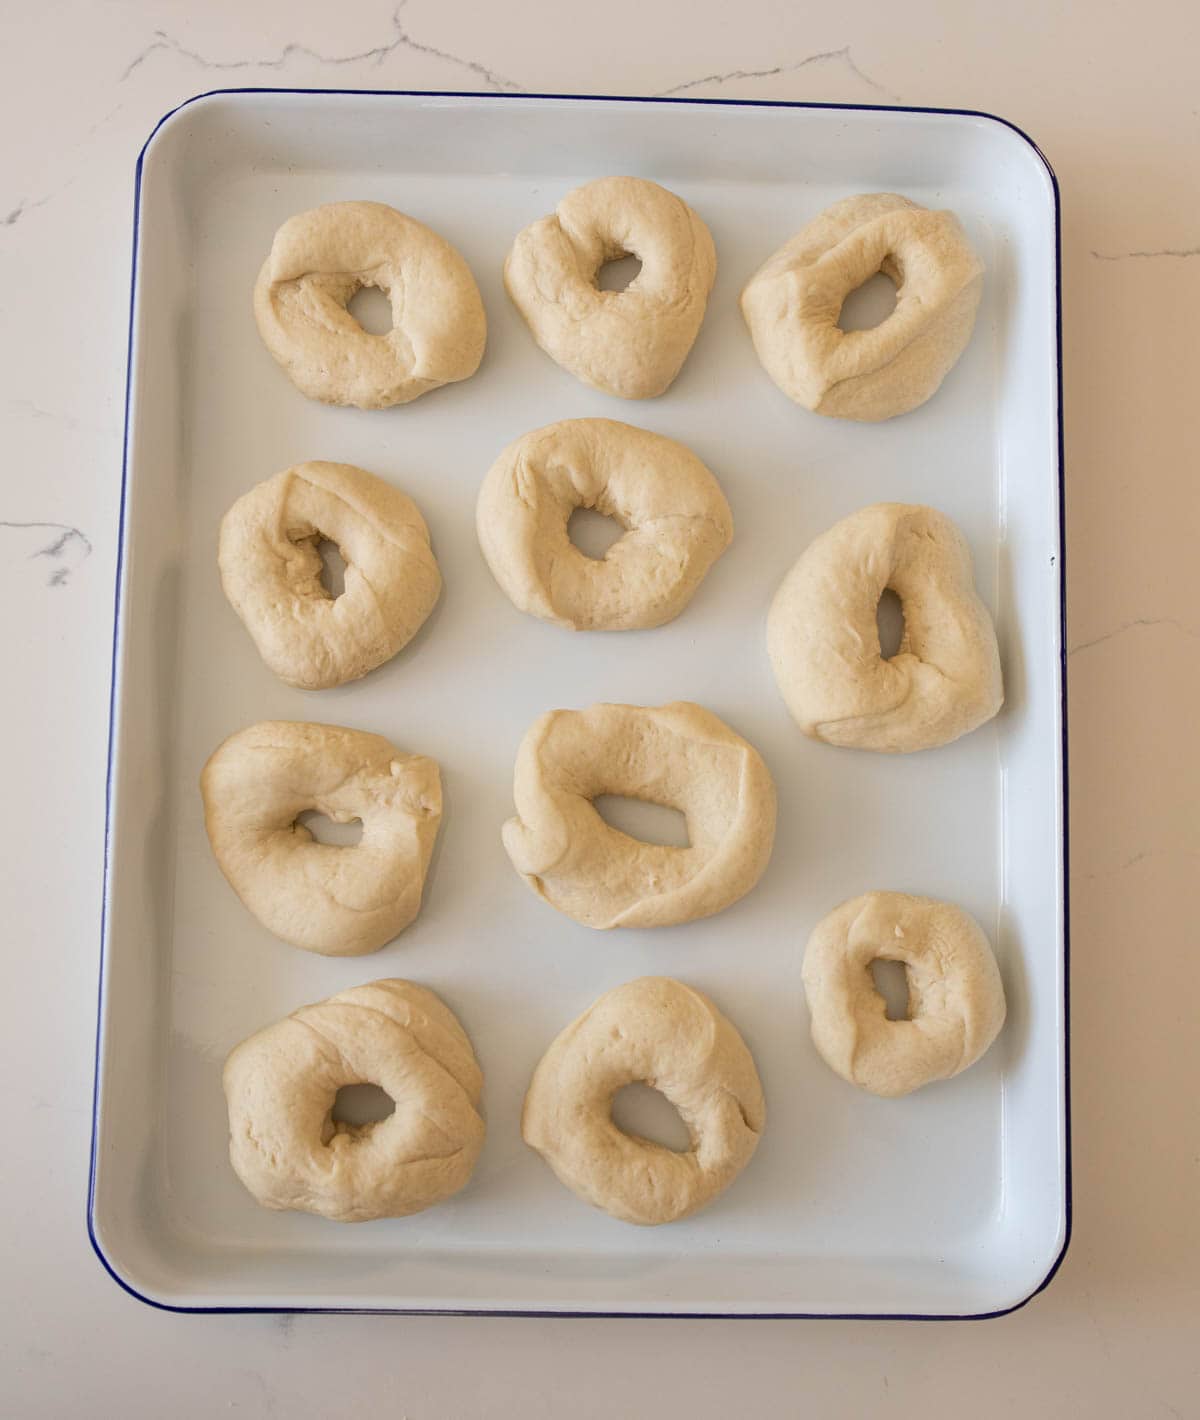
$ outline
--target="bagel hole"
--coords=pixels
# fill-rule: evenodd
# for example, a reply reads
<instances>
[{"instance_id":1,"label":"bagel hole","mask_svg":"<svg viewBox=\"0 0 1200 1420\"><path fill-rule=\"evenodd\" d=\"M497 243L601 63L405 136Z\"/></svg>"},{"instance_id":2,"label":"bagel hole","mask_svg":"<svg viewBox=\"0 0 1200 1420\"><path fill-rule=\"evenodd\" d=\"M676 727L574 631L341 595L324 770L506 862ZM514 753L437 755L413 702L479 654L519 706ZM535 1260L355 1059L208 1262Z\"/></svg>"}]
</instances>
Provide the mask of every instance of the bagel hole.
<instances>
[{"instance_id":1,"label":"bagel hole","mask_svg":"<svg viewBox=\"0 0 1200 1420\"><path fill-rule=\"evenodd\" d=\"M645 1083L637 1082L625 1086L614 1096L612 1107L613 1123L625 1134L638 1136L678 1153L688 1152L692 1146L690 1132L674 1105L658 1090Z\"/></svg>"},{"instance_id":2,"label":"bagel hole","mask_svg":"<svg viewBox=\"0 0 1200 1420\"><path fill-rule=\"evenodd\" d=\"M644 800L616 795L599 795L593 801L593 805L600 816L608 825L642 842L654 845L681 848L691 847L685 815L677 809Z\"/></svg>"},{"instance_id":3,"label":"bagel hole","mask_svg":"<svg viewBox=\"0 0 1200 1420\"><path fill-rule=\"evenodd\" d=\"M597 290L619 292L623 291L636 280L642 269L642 261L634 255L626 253L604 263L597 272L596 281Z\"/></svg>"},{"instance_id":4,"label":"bagel hole","mask_svg":"<svg viewBox=\"0 0 1200 1420\"><path fill-rule=\"evenodd\" d=\"M336 600L344 593L346 564L340 548L335 542L321 537L315 546L322 563L320 578L321 585L331 599Z\"/></svg>"},{"instance_id":5,"label":"bagel hole","mask_svg":"<svg viewBox=\"0 0 1200 1420\"><path fill-rule=\"evenodd\" d=\"M883 272L879 272L844 297L838 320L838 327L845 332L871 329L881 324L892 314L897 302L897 288L893 280Z\"/></svg>"},{"instance_id":6,"label":"bagel hole","mask_svg":"<svg viewBox=\"0 0 1200 1420\"><path fill-rule=\"evenodd\" d=\"M347 822L338 822L317 810L306 810L297 816L295 823L307 829L316 842L330 846L343 847L354 847L362 840L363 826L361 819L355 818Z\"/></svg>"},{"instance_id":7,"label":"bagel hole","mask_svg":"<svg viewBox=\"0 0 1200 1420\"><path fill-rule=\"evenodd\" d=\"M885 588L880 598L876 611L876 617L881 657L887 661L898 653L904 636L905 626L902 602L898 595L890 588Z\"/></svg>"},{"instance_id":8,"label":"bagel hole","mask_svg":"<svg viewBox=\"0 0 1200 1420\"><path fill-rule=\"evenodd\" d=\"M383 336L391 332L393 326L391 302L386 292L375 286L362 286L347 304L347 311L368 335Z\"/></svg>"},{"instance_id":9,"label":"bagel hole","mask_svg":"<svg viewBox=\"0 0 1200 1420\"><path fill-rule=\"evenodd\" d=\"M584 555L594 560L603 560L611 546L618 541L625 531L615 519L590 508L578 507L573 512L568 523L568 536L575 547Z\"/></svg>"},{"instance_id":10,"label":"bagel hole","mask_svg":"<svg viewBox=\"0 0 1200 1420\"><path fill-rule=\"evenodd\" d=\"M907 969L904 962L876 957L869 966L875 989L884 1000L886 1008L886 1019L894 1021L903 1021L911 1019Z\"/></svg>"},{"instance_id":11,"label":"bagel hole","mask_svg":"<svg viewBox=\"0 0 1200 1420\"><path fill-rule=\"evenodd\" d=\"M394 1099L378 1085L371 1083L360 1083L343 1086L337 1091L330 1115L332 1122L356 1129L381 1122L394 1114L396 1106Z\"/></svg>"}]
</instances>

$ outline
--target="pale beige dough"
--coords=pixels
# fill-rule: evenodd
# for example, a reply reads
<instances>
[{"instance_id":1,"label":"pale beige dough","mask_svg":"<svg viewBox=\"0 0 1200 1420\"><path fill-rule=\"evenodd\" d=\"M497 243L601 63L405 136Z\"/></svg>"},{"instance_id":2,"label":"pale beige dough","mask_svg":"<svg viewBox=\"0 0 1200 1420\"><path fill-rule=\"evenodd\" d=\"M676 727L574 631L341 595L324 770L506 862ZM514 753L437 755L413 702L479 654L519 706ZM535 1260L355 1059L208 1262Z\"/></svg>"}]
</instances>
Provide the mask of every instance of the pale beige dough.
<instances>
[{"instance_id":1,"label":"pale beige dough","mask_svg":"<svg viewBox=\"0 0 1200 1420\"><path fill-rule=\"evenodd\" d=\"M606 418L565 420L522 436L503 451L484 480L477 504L477 530L481 549L496 580L518 609L569 629L622 630L657 627L678 615L733 536L732 514L716 478L687 447L660 435ZM612 517L625 531L600 560L588 557L571 542L568 529L571 513L580 506Z\"/></svg>"},{"instance_id":2,"label":"pale beige dough","mask_svg":"<svg viewBox=\"0 0 1200 1420\"><path fill-rule=\"evenodd\" d=\"M427 226L381 203L353 201L328 204L293 216L278 229L254 290L254 314L265 346L305 396L327 403L375 409L406 403L439 386L470 377L480 364L486 340L486 318L479 291L467 264L453 246ZM386 335L369 334L345 308L362 287L379 287L390 298L393 326Z\"/></svg>"},{"instance_id":3,"label":"pale beige dough","mask_svg":"<svg viewBox=\"0 0 1200 1420\"><path fill-rule=\"evenodd\" d=\"M624 1221L648 1226L675 1221L704 1208L734 1180L753 1154L765 1125L765 1103L754 1060L737 1030L704 994L668 977L645 977L625 984L605 994L555 1039L533 1073L522 1115L522 1136L546 1161L563 1184L584 1200ZM690 1135L690 1149L681 1153L620 1130L612 1120L612 1101L619 1088L640 1081L660 1091L676 1108Z\"/></svg>"},{"instance_id":4,"label":"pale beige dough","mask_svg":"<svg viewBox=\"0 0 1200 1420\"><path fill-rule=\"evenodd\" d=\"M576 188L564 197L553 214L537 220L518 234L504 267L507 290L543 351L583 382L609 394L636 400L662 394L678 375L699 330L716 273L716 252L707 226L685 202L655 182L633 177L605 177ZM631 254L643 263L640 272L624 291L603 291L595 283L602 265Z\"/></svg>"},{"instance_id":5,"label":"pale beige dough","mask_svg":"<svg viewBox=\"0 0 1200 1420\"><path fill-rule=\"evenodd\" d=\"M666 926L718 913L750 891L769 862L775 829L776 797L772 778L757 751L713 714L694 703L678 702L655 708L602 704L583 711L557 710L542 715L528 731L519 750L514 773L516 816L503 825L503 844L515 868L537 895L580 923L594 928ZM689 847L646 844L605 823L591 801L602 793L637 798L680 810L686 818Z\"/></svg>"},{"instance_id":6,"label":"pale beige dough","mask_svg":"<svg viewBox=\"0 0 1200 1420\"><path fill-rule=\"evenodd\" d=\"M207 762L200 778L207 832L220 869L250 912L272 933L295 946L325 955L350 956L373 952L397 936L419 913L424 880L440 821L442 805L439 769L434 760L400 752L379 735L327 725L266 720L237 732L222 743ZM353 847L319 843L296 818L312 809L339 823L362 819L362 839Z\"/></svg>"},{"instance_id":7,"label":"pale beige dough","mask_svg":"<svg viewBox=\"0 0 1200 1420\"><path fill-rule=\"evenodd\" d=\"M817 217L768 259L742 290L741 306L762 366L787 397L816 413L864 421L884 420L917 408L936 391L970 339L981 294L984 269L953 212L929 210L897 194L881 193L842 199ZM842 331L838 324L845 297L881 270L897 284L894 312L872 330Z\"/></svg>"},{"instance_id":8,"label":"pale beige dough","mask_svg":"<svg viewBox=\"0 0 1200 1420\"><path fill-rule=\"evenodd\" d=\"M220 528L218 560L224 593L250 633L266 665L286 683L305 689L325 689L362 677L397 653L420 628L439 597L442 582L425 523L413 500L381 479L350 465L311 461L283 471L242 495L226 514ZM320 539L336 543L346 563L343 594L333 599L321 584Z\"/></svg>"},{"instance_id":9,"label":"pale beige dough","mask_svg":"<svg viewBox=\"0 0 1200 1420\"><path fill-rule=\"evenodd\" d=\"M848 516L812 542L779 586L767 619L768 649L775 676L789 710L805 734L834 745L888 752L910 752L944 745L994 717L1004 700L997 639L989 613L974 591L970 550L954 522L936 510L919 505L876 504ZM880 596L889 587L900 597L905 631L898 652L889 659L882 659L876 617Z\"/></svg>"},{"instance_id":10,"label":"pale beige dough","mask_svg":"<svg viewBox=\"0 0 1200 1420\"><path fill-rule=\"evenodd\" d=\"M1005 994L994 955L984 931L968 913L950 903L894 892L872 891L841 905L818 925L807 944L802 971L815 1047L832 1070L849 1082L884 1098L902 1096L931 1082L952 1077L976 1062L991 1045L1006 1018ZM885 999L876 990L869 966L876 959L902 962L907 970L909 1020L887 1020Z\"/></svg>"},{"instance_id":11,"label":"pale beige dough","mask_svg":"<svg viewBox=\"0 0 1200 1420\"><path fill-rule=\"evenodd\" d=\"M231 1163L241 1182L263 1207L311 1212L341 1223L410 1215L445 1200L466 1185L483 1144L485 1127L478 1111L483 1079L469 1040L455 1016L433 992L407 981L391 979L356 987L299 1010L243 1041L227 1057L223 1077L229 1117ZM395 1102L395 1112L383 1121L355 1126L331 1120L331 1110L340 1087L368 1083L381 1087Z\"/></svg>"}]
</instances>

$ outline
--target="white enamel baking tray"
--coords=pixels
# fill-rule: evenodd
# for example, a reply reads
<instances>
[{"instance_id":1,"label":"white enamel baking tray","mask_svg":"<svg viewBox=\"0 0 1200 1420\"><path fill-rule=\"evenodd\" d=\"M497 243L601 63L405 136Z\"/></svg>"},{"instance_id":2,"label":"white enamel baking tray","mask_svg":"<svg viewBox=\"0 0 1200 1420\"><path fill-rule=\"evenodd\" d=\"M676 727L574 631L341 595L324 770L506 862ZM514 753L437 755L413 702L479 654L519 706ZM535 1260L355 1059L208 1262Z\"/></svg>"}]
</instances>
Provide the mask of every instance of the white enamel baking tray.
<instances>
[{"instance_id":1,"label":"white enamel baking tray","mask_svg":"<svg viewBox=\"0 0 1200 1420\"><path fill-rule=\"evenodd\" d=\"M117 1281L149 1302L179 1309L354 1309L578 1313L964 1316L1009 1310L1044 1285L1063 1253L1069 1225L1057 210L1055 180L1033 144L1005 122L979 114L855 107L387 93L232 91L194 99L161 122L139 160L123 519L114 674L103 961L89 1225L97 1251ZM655 705L680 698L708 705L761 749L779 785L779 831L762 884L723 915L676 929L595 933L554 912L525 889L500 848L516 745L540 711L607 700ZM257 1208L228 1166L221 1061L236 1041L294 1008L362 981L399 974L434 987L463 1019L486 1073L487 1146L469 1187L451 1202L412 1218L349 1226ZM835 749L805 740L789 719L767 667L763 619L774 588L807 542L839 517L876 500L930 502L963 527L1000 636L1008 700L998 720L948 748L896 758ZM261 718L310 719L369 729L440 761L447 807L420 918L394 944L365 959L323 960L276 941L249 916L220 876L206 843L196 779L207 755L230 732ZM577 1201L521 1141L517 1121L528 1076L550 1038L605 989L644 973L675 975L711 993L748 1039L766 1086L769 1124L753 1163L718 1202L689 1221L653 1230L631 1228ZM491 579L475 543L477 485L502 445L532 427L584 414L617 417L683 440L718 474L735 513L736 539L679 620L654 632L570 635L516 612ZM989 270L974 340L938 395L917 412L874 427L819 418L790 404L759 369L735 302L744 279L791 233L836 197L888 189L958 212ZM444 597L415 643L363 682L318 694L288 689L267 672L221 593L215 566L216 528L226 506L258 480L307 458L354 462L402 486L425 512L445 579ZM488 306L488 351L477 377L390 412L338 410L304 400L261 347L251 313L251 285L278 224L295 210L352 197L385 201L430 223L466 255ZM512 235L583 180L615 172L650 176L683 195L712 227L721 265L703 331L678 381L660 400L628 403L588 390L537 350L502 289L501 265ZM878 886L948 898L974 912L996 944L1010 1007L1005 1031L978 1067L899 1102L873 1099L841 1082L814 1054L799 973L809 929L844 898Z\"/></svg>"}]
</instances>

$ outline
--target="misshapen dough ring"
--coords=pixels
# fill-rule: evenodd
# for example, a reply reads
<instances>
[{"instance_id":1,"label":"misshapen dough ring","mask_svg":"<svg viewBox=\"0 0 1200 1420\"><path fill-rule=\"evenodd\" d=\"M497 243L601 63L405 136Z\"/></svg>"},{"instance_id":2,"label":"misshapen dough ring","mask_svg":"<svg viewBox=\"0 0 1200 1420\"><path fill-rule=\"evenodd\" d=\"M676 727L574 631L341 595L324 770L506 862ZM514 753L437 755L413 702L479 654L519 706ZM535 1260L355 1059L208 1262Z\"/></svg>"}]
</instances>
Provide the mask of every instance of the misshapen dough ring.
<instances>
[{"instance_id":1,"label":"misshapen dough ring","mask_svg":"<svg viewBox=\"0 0 1200 1420\"><path fill-rule=\"evenodd\" d=\"M997 1036L1007 1014L1003 987L991 946L977 922L961 908L934 899L876 890L842 904L819 924L807 944L803 965L803 980L810 1011L813 1042L826 1063L845 1080L879 1096L896 1097L963 1071L980 1058ZM904 963L909 992L909 1020L887 1020L886 1003L875 987L869 967L876 958Z\"/></svg>"},{"instance_id":2,"label":"misshapen dough ring","mask_svg":"<svg viewBox=\"0 0 1200 1420\"><path fill-rule=\"evenodd\" d=\"M305 689L328 688L359 678L395 655L418 631L439 597L442 582L425 523L413 500L379 478L351 465L311 462L284 471L256 486L229 509L221 524L218 559L224 593L250 633L266 665L286 683ZM321 584L320 539L336 542L346 563L343 593L334 600Z\"/></svg>"},{"instance_id":3,"label":"misshapen dough ring","mask_svg":"<svg viewBox=\"0 0 1200 1420\"><path fill-rule=\"evenodd\" d=\"M889 752L917 751L946 744L995 716L1004 699L997 641L990 616L974 590L970 552L965 540L949 517L920 505L876 504L850 515L811 543L779 587L768 616L768 648L775 675L790 713L807 735L834 745ZM882 659L875 612L881 596L888 587L900 597L905 631L898 652L889 659Z\"/></svg>"},{"instance_id":4,"label":"misshapen dough ring","mask_svg":"<svg viewBox=\"0 0 1200 1420\"><path fill-rule=\"evenodd\" d=\"M278 229L254 290L254 311L260 334L269 351L305 396L327 403L375 409L406 403L439 386L468 378L479 367L486 340L486 319L478 288L464 259L447 241L423 224L381 203L342 201L294 215ZM386 335L370 335L345 308L357 291L367 286L380 288L391 300L393 327Z\"/></svg>"},{"instance_id":5,"label":"misshapen dough ring","mask_svg":"<svg viewBox=\"0 0 1200 1420\"><path fill-rule=\"evenodd\" d=\"M753 1155L766 1120L763 1093L753 1059L737 1030L705 995L670 978L646 976L606 993L554 1040L534 1072L524 1104L521 1133L567 1188L598 1208L631 1223L650 1225L676 1221L704 1207L729 1185ZM612 1120L612 1098L624 1085L643 1081L663 1094L676 1108L692 1137L689 1150L681 1153L620 1130Z\"/></svg>"},{"instance_id":6,"label":"misshapen dough ring","mask_svg":"<svg viewBox=\"0 0 1200 1420\"><path fill-rule=\"evenodd\" d=\"M732 904L755 885L770 859L777 802L772 778L757 751L714 715L696 704L678 702L657 708L601 704L584 711L556 710L541 716L528 731L519 750L514 775L515 816L503 826L503 844L514 866L537 895L580 923L594 928L667 926L710 915ZM678 809L685 815L690 847L648 844L607 825L590 801L602 793L637 798Z\"/></svg>"},{"instance_id":7,"label":"misshapen dough ring","mask_svg":"<svg viewBox=\"0 0 1200 1420\"><path fill-rule=\"evenodd\" d=\"M505 265L505 281L510 296L542 349L583 382L609 394L635 400L661 395L678 375L699 330L716 273L716 252L707 226L685 202L654 182L631 177L605 177L576 188L562 199L553 215L539 219L518 234ZM603 291L595 283L602 265L628 255L637 256L643 268L624 291Z\"/></svg>"},{"instance_id":8,"label":"misshapen dough ring","mask_svg":"<svg viewBox=\"0 0 1200 1420\"><path fill-rule=\"evenodd\" d=\"M883 193L848 198L834 204L780 248L746 284L740 302L759 358L770 377L790 399L817 413L864 421L881 421L917 408L935 392L970 339L982 288L983 267L953 212L928 210L899 195ZM881 270L897 284L894 312L872 330L842 331L838 324L843 302L851 292Z\"/></svg>"},{"instance_id":9,"label":"misshapen dough ring","mask_svg":"<svg viewBox=\"0 0 1200 1420\"><path fill-rule=\"evenodd\" d=\"M519 609L561 626L576 629L618 630L657 627L678 615L733 536L732 515L716 478L686 447L670 439L620 422L594 418L562 421L527 434L504 449L483 483L477 505L477 529L481 548L497 582ZM567 527L572 512L580 506L613 517L626 531L599 560L585 556L571 541Z\"/></svg>"},{"instance_id":10,"label":"misshapen dough ring","mask_svg":"<svg viewBox=\"0 0 1200 1420\"><path fill-rule=\"evenodd\" d=\"M443 1201L466 1185L482 1146L486 1128L478 1112L482 1079L470 1042L455 1016L431 990L394 978L360 986L301 1009L241 1042L226 1060L223 1078L229 1113L231 1163L241 1181L260 1204L272 1209L296 1209L345 1223L409 1215ZM379 1086L395 1101L395 1113L376 1123L354 1126L330 1119L335 1097L342 1086L367 1083Z\"/></svg>"},{"instance_id":11,"label":"misshapen dough ring","mask_svg":"<svg viewBox=\"0 0 1200 1420\"><path fill-rule=\"evenodd\" d=\"M399 752L382 736L326 725L266 720L230 736L212 755L200 776L206 827L220 870L251 913L272 933L293 945L325 955L348 956L374 952L401 932L417 915L442 808L439 768L434 760ZM362 840L352 847L318 843L296 818L312 809L338 823L362 820Z\"/></svg>"}]
</instances>

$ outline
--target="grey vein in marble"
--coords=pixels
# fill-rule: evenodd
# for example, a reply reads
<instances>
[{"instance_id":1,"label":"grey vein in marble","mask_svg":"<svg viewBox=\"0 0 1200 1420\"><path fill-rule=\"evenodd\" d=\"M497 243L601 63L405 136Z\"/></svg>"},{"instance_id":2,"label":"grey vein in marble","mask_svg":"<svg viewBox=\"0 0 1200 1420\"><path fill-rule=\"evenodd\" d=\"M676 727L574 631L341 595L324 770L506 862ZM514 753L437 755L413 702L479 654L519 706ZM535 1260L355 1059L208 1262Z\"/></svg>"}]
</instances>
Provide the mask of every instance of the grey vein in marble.
<instances>
[{"instance_id":1,"label":"grey vein in marble","mask_svg":"<svg viewBox=\"0 0 1200 1420\"><path fill-rule=\"evenodd\" d=\"M43 207L60 194L73 186L79 175L73 175L36 199L23 198L4 218L0 219L0 227L13 227L27 214Z\"/></svg>"},{"instance_id":2,"label":"grey vein in marble","mask_svg":"<svg viewBox=\"0 0 1200 1420\"><path fill-rule=\"evenodd\" d=\"M107 426L82 421L74 416L48 409L27 398L16 398L8 401L8 408L13 411L23 413L32 421L55 424L64 429L109 438L119 437L121 431L119 421L115 419Z\"/></svg>"},{"instance_id":3,"label":"grey vein in marble","mask_svg":"<svg viewBox=\"0 0 1200 1420\"><path fill-rule=\"evenodd\" d=\"M659 92L659 97L671 97L692 89L708 85L718 85L737 80L769 78L793 73L814 64L833 61L842 63L852 74L871 88L889 98L898 99L898 95L894 94L864 72L854 60L850 45L838 49L814 53L799 60L760 70L749 70L741 69L711 74L675 85Z\"/></svg>"},{"instance_id":4,"label":"grey vein in marble","mask_svg":"<svg viewBox=\"0 0 1200 1420\"><path fill-rule=\"evenodd\" d=\"M1200 853L1185 848L1163 847L1139 851L1127 859L1113 866L1083 873L1071 873L1072 879L1091 880L1115 876L1144 861L1180 851L1185 857L1200 857Z\"/></svg>"},{"instance_id":5,"label":"grey vein in marble","mask_svg":"<svg viewBox=\"0 0 1200 1420\"><path fill-rule=\"evenodd\" d=\"M4 217L0 221L0 226L7 227L12 227L27 213L45 204L49 199L49 195L33 201L23 199Z\"/></svg>"},{"instance_id":6,"label":"grey vein in marble","mask_svg":"<svg viewBox=\"0 0 1200 1420\"><path fill-rule=\"evenodd\" d=\"M402 0L392 12L391 23L394 34L390 40L365 50L344 55L327 55L296 42L288 42L274 57L227 60L215 60L187 48L165 30L155 30L153 41L134 57L119 78L124 83L155 51L170 51L208 70L227 71L251 68L283 69L294 56L304 56L322 64L338 66L368 63L378 67L395 52L403 49L447 62L478 76L496 90L521 91L522 85L501 75L475 60L447 52L414 39L401 23L400 15L408 0Z\"/></svg>"},{"instance_id":7,"label":"grey vein in marble","mask_svg":"<svg viewBox=\"0 0 1200 1420\"><path fill-rule=\"evenodd\" d=\"M1096 259L1104 261L1120 261L1132 259L1176 258L1183 259L1200 255L1200 245L1189 249L1167 248L1152 250L1133 250L1126 252L1107 253L1092 249L1090 254Z\"/></svg>"},{"instance_id":8,"label":"grey vein in marble","mask_svg":"<svg viewBox=\"0 0 1200 1420\"><path fill-rule=\"evenodd\" d=\"M0 520L0 529L25 532L51 533L47 541L40 536L35 540L42 544L28 555L30 560L46 557L53 563L45 585L52 587L61 587L67 584L71 574L92 552L91 542L79 528L59 523Z\"/></svg>"},{"instance_id":9,"label":"grey vein in marble","mask_svg":"<svg viewBox=\"0 0 1200 1420\"><path fill-rule=\"evenodd\" d=\"M1069 648L1068 657L1073 656L1083 651L1104 643L1133 629L1163 626L1170 626L1190 637L1200 637L1200 629L1193 628L1173 617L1161 617L1159 618L1137 618L1127 621L1110 631Z\"/></svg>"}]
</instances>

